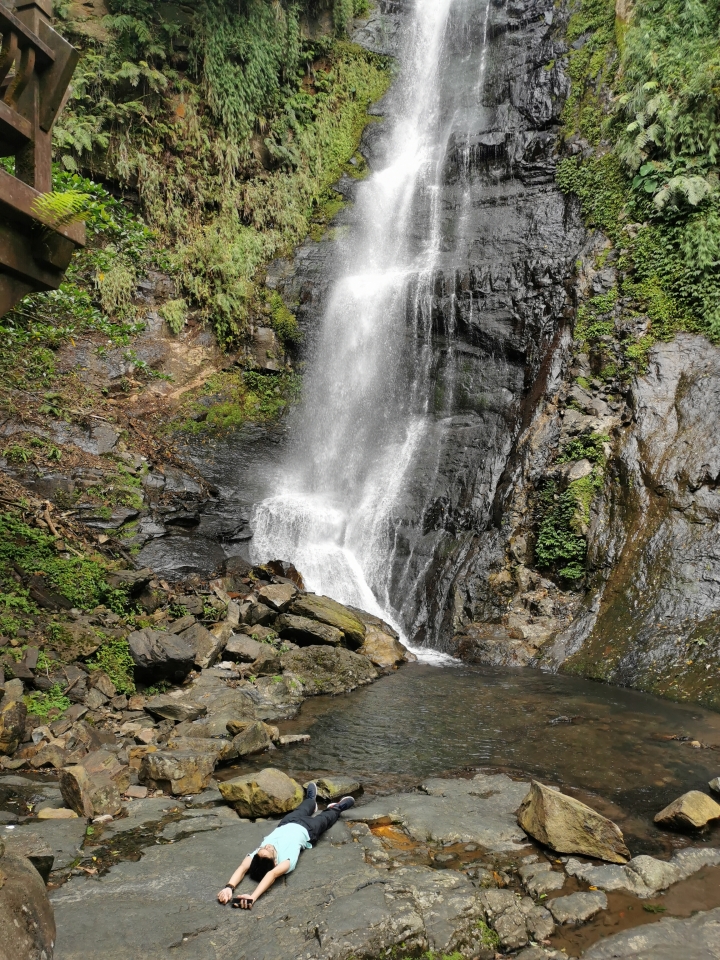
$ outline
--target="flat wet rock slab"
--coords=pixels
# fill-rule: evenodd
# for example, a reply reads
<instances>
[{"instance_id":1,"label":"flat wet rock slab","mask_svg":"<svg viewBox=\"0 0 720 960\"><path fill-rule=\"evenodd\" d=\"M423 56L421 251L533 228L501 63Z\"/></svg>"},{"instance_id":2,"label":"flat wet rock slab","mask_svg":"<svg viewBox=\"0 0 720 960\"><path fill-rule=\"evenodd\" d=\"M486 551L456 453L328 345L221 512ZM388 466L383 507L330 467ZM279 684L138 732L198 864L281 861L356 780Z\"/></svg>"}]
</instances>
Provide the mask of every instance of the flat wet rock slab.
<instances>
[{"instance_id":1,"label":"flat wet rock slab","mask_svg":"<svg viewBox=\"0 0 720 960\"><path fill-rule=\"evenodd\" d=\"M477 921L484 916L480 892L460 873L415 867L387 873L365 864L361 845L353 843L346 825L338 823L313 851L306 852L297 870L260 900L251 913L218 906L215 894L245 854L253 849L270 827L267 823L239 823L202 835L149 850L138 864L122 863L100 879L74 878L52 895L58 930L56 960L131 960L185 957L194 960L286 960L337 960L355 955L372 955L400 943L446 952L477 937Z\"/></svg>"},{"instance_id":2,"label":"flat wet rock slab","mask_svg":"<svg viewBox=\"0 0 720 960\"><path fill-rule=\"evenodd\" d=\"M583 954L583 960L716 960L720 955L720 908L685 919L666 918L657 923L621 933L593 946Z\"/></svg>"},{"instance_id":3,"label":"flat wet rock slab","mask_svg":"<svg viewBox=\"0 0 720 960\"><path fill-rule=\"evenodd\" d=\"M421 786L421 792L404 794L377 800L354 810L347 818L369 824L384 821L400 824L412 838L421 841L476 843L491 852L517 851L527 844L526 834L517 824L516 811L531 787L528 782L516 782L503 774L493 775L480 774L469 780L429 779Z\"/></svg>"}]
</instances>

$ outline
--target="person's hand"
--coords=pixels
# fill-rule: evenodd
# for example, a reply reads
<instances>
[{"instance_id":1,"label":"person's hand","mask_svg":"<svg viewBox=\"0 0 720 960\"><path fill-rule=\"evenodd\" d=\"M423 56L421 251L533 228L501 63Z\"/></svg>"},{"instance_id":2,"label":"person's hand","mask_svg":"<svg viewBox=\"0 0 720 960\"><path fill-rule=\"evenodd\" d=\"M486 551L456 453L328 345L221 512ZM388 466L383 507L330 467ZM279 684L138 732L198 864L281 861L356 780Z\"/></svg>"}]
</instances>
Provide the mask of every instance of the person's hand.
<instances>
[{"instance_id":1,"label":"person's hand","mask_svg":"<svg viewBox=\"0 0 720 960\"><path fill-rule=\"evenodd\" d=\"M254 895L240 895L234 899L232 905L234 907L246 910L251 910L255 900Z\"/></svg>"},{"instance_id":2,"label":"person's hand","mask_svg":"<svg viewBox=\"0 0 720 960\"><path fill-rule=\"evenodd\" d=\"M234 892L230 886L226 886L219 892L217 898L220 903L225 904L229 902L232 898Z\"/></svg>"}]
</instances>

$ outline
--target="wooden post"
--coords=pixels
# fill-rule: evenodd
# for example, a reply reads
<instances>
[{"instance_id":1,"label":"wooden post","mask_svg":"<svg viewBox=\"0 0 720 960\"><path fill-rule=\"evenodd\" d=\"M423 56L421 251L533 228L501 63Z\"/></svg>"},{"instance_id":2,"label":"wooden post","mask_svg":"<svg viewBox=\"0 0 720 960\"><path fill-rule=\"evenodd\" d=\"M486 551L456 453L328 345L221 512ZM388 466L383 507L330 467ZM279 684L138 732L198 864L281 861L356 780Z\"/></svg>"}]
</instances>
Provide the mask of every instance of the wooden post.
<instances>
[{"instance_id":1,"label":"wooden post","mask_svg":"<svg viewBox=\"0 0 720 960\"><path fill-rule=\"evenodd\" d=\"M15 177L0 169L0 317L21 298L32 291L58 289L74 249L84 245L85 232L83 223L62 228L47 222L34 206L42 195L52 190L52 127L62 106L79 54L51 25L52 0L0 0L0 30L3 40L0 56L0 156L15 156Z\"/></svg>"},{"instance_id":2,"label":"wooden post","mask_svg":"<svg viewBox=\"0 0 720 960\"><path fill-rule=\"evenodd\" d=\"M16 177L43 193L51 192L52 188L52 130L45 132L40 125L40 79L38 73L34 72L23 97L32 103L31 110L33 128L31 141L16 154ZM49 26L52 14L52 0L17 0L15 12L18 18L35 34L40 35L42 23Z\"/></svg>"}]
</instances>

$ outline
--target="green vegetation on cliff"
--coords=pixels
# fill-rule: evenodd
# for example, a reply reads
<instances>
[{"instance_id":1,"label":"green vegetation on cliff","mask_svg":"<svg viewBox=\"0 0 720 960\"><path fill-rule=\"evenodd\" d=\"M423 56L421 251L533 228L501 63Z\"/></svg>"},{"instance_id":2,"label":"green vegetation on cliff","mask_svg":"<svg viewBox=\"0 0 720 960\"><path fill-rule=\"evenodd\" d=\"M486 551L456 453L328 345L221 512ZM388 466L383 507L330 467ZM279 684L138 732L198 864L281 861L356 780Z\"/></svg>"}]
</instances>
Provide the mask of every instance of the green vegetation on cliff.
<instances>
[{"instance_id":1,"label":"green vegetation on cliff","mask_svg":"<svg viewBox=\"0 0 720 960\"><path fill-rule=\"evenodd\" d=\"M12 414L30 402L39 414L49 389L57 393L61 419L81 419L98 400L71 372L59 370L58 349L90 338L99 353L123 347L140 382L160 376L134 356L133 345L145 315L137 305L138 284L149 273L169 277L167 300L155 306L173 334L180 334L188 320L211 326L224 349L241 344L251 323L271 326L290 353L302 338L292 310L263 285L263 266L288 252L309 233L322 233L340 205L332 186L355 155L370 103L384 93L390 80L389 63L349 42L346 31L350 18L366 10L364 0L205 0L193 5L176 0L108 0L109 17L80 13L82 5L55 0L57 27L82 51L70 98L55 129L54 196L47 201L57 213L86 220L89 247L75 256L61 290L28 297L0 321L0 334L8 348L0 359L0 403ZM267 418L268 404L263 398L255 407ZM293 392L276 382L285 399ZM252 396L244 412L253 416Z\"/></svg>"},{"instance_id":2,"label":"green vegetation on cliff","mask_svg":"<svg viewBox=\"0 0 720 960\"><path fill-rule=\"evenodd\" d=\"M342 39L348 19L363 5L344 0L326 4L336 33L306 40L300 20L322 13L322 2L268 4L260 0L206 0L192 8L182 3L157 4L146 0L111 0L102 40L86 37L59 4L62 25L84 54L75 78L73 95L55 131L57 159L63 169L93 177L126 194L154 235L145 259L173 276L178 296L165 311L170 327L179 330L189 309L212 324L221 342L227 343L240 336L258 295L258 269L271 259L286 252L308 233L313 215L329 198L329 189L355 151L366 119L367 105L383 93L389 80L385 61ZM122 313L142 267L117 249L98 281L106 313Z\"/></svg>"},{"instance_id":3,"label":"green vegetation on cliff","mask_svg":"<svg viewBox=\"0 0 720 960\"><path fill-rule=\"evenodd\" d=\"M718 161L720 126L720 89L717 84L720 55L717 38L720 21L720 2L686 3L681 0L636 0L625 23L617 18L614 0L577 0L568 27L568 70L573 87L564 112L565 138L585 146L581 154L563 159L558 168L558 182L564 191L578 195L588 224L605 232L619 253L619 293L633 304L628 309L646 314L651 323L640 349L636 343L629 359L641 359L652 340L670 338L678 328L704 332L713 339L720 337L720 193L718 189Z\"/></svg>"}]
</instances>

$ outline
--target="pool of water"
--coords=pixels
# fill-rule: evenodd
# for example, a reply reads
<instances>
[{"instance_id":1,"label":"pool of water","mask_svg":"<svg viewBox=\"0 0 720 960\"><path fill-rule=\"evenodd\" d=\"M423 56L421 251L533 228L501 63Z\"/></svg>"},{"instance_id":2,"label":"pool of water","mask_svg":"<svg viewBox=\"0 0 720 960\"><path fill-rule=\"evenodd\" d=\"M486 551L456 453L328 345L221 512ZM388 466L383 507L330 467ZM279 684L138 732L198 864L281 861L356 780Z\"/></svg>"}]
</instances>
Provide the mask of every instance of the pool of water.
<instances>
[{"instance_id":1,"label":"pool of water","mask_svg":"<svg viewBox=\"0 0 720 960\"><path fill-rule=\"evenodd\" d=\"M636 692L573 678L549 675L527 669L452 668L411 664L371 685L342 696L310 698L294 721L282 725L284 732L308 732L311 742L286 748L281 753L255 758L249 766L277 765L298 776L325 772L344 773L359 778L372 793L413 786L427 776L480 768L505 771L514 776L533 777L559 786L616 820L631 840L632 853L657 851L687 842L682 836L655 829L651 818L665 805L690 788L708 792L707 782L720 773L720 715L697 707L679 705ZM706 841L720 846L720 828L704 835Z\"/></svg>"}]
</instances>

